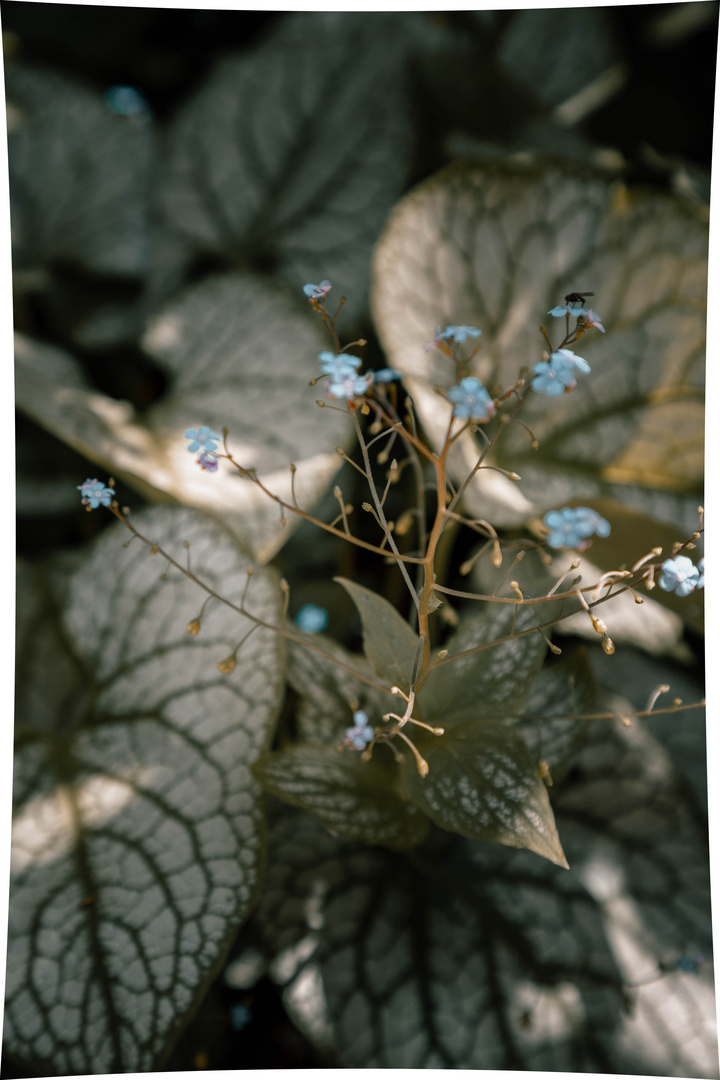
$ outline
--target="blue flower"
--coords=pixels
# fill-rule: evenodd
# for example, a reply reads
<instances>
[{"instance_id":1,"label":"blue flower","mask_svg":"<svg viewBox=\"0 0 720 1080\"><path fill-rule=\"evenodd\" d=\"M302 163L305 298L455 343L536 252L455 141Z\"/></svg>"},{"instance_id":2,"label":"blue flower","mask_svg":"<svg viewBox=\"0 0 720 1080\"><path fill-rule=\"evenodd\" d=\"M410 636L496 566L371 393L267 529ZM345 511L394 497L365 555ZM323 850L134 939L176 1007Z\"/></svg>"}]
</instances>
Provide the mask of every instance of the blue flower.
<instances>
[{"instance_id":1,"label":"blue flower","mask_svg":"<svg viewBox=\"0 0 720 1080\"><path fill-rule=\"evenodd\" d=\"M328 624L328 612L323 608L313 604L305 604L298 612L296 616L295 621L298 627L305 632L310 633L315 633L324 631Z\"/></svg>"},{"instance_id":2,"label":"blue flower","mask_svg":"<svg viewBox=\"0 0 720 1080\"><path fill-rule=\"evenodd\" d=\"M557 317L568 315L576 317L583 316L587 316L589 310L579 303L567 303L564 305L559 305L548 311L547 314Z\"/></svg>"},{"instance_id":3,"label":"blue flower","mask_svg":"<svg viewBox=\"0 0 720 1080\"><path fill-rule=\"evenodd\" d=\"M470 418L480 421L484 421L495 415L495 407L492 397L477 377L466 377L461 380L458 386L451 388L448 392L448 399L454 406L452 415L457 418L464 419Z\"/></svg>"},{"instance_id":4,"label":"blue flower","mask_svg":"<svg viewBox=\"0 0 720 1080\"><path fill-rule=\"evenodd\" d=\"M578 548L592 535L607 537L611 530L610 524L595 511L586 507L565 507L560 510L552 510L546 513L543 519L544 524L550 531L545 541L553 548Z\"/></svg>"},{"instance_id":5,"label":"blue flower","mask_svg":"<svg viewBox=\"0 0 720 1080\"><path fill-rule=\"evenodd\" d=\"M335 354L329 351L323 351L318 357L322 373L334 377L341 378L354 375L362 362L359 358L345 353L339 354Z\"/></svg>"},{"instance_id":6,"label":"blue flower","mask_svg":"<svg viewBox=\"0 0 720 1080\"><path fill-rule=\"evenodd\" d=\"M696 584L696 588L704 588L704 557L698 562L698 568L700 576Z\"/></svg>"},{"instance_id":7,"label":"blue flower","mask_svg":"<svg viewBox=\"0 0 720 1080\"><path fill-rule=\"evenodd\" d=\"M468 337L477 338L483 334L481 330L471 326L463 325L457 326L448 326L441 332L437 336L436 340L453 340L458 344L463 343Z\"/></svg>"},{"instance_id":8,"label":"blue flower","mask_svg":"<svg viewBox=\"0 0 720 1080\"><path fill-rule=\"evenodd\" d=\"M606 332L601 320L601 317L591 309L587 309L587 313L585 317L584 324L585 328L596 328L603 333Z\"/></svg>"},{"instance_id":9,"label":"blue flower","mask_svg":"<svg viewBox=\"0 0 720 1080\"><path fill-rule=\"evenodd\" d=\"M695 590L700 578L700 571L687 556L680 555L672 559L668 559L662 564L659 582L661 589L668 592L676 592L678 596L685 597Z\"/></svg>"},{"instance_id":10,"label":"blue flower","mask_svg":"<svg viewBox=\"0 0 720 1080\"><path fill-rule=\"evenodd\" d=\"M345 730L345 744L348 746L358 750L364 750L373 740L375 736L374 728L369 723L368 715L362 710L357 710L353 716L354 726L350 727Z\"/></svg>"},{"instance_id":11,"label":"blue flower","mask_svg":"<svg viewBox=\"0 0 720 1080\"><path fill-rule=\"evenodd\" d=\"M533 368L535 375L531 383L533 390L552 396L559 396L567 390L573 389L577 384L575 376L575 369L586 373L590 371L590 366L586 360L574 354L571 350L562 348L553 352L548 361L541 361L535 364Z\"/></svg>"},{"instance_id":12,"label":"blue flower","mask_svg":"<svg viewBox=\"0 0 720 1080\"><path fill-rule=\"evenodd\" d=\"M697 974L705 959L704 954L699 953L694 956L685 954L681 956L670 965L667 966L666 970L675 970L691 974Z\"/></svg>"},{"instance_id":13,"label":"blue flower","mask_svg":"<svg viewBox=\"0 0 720 1080\"><path fill-rule=\"evenodd\" d=\"M202 453L197 460L197 462L204 471L215 472L218 470L219 464L216 456L208 453Z\"/></svg>"},{"instance_id":14,"label":"blue flower","mask_svg":"<svg viewBox=\"0 0 720 1080\"><path fill-rule=\"evenodd\" d=\"M396 379L401 379L402 376L400 372L391 368L385 368L371 372L373 378L373 382L388 383Z\"/></svg>"},{"instance_id":15,"label":"blue flower","mask_svg":"<svg viewBox=\"0 0 720 1080\"><path fill-rule=\"evenodd\" d=\"M187 429L184 433L184 437L190 440L187 450L193 453L200 451L211 453L215 451L218 443L222 440L222 436L207 426L202 426L196 429Z\"/></svg>"},{"instance_id":16,"label":"blue flower","mask_svg":"<svg viewBox=\"0 0 720 1080\"><path fill-rule=\"evenodd\" d=\"M112 487L105 487L102 482L95 479L88 478L82 485L78 485L77 488L81 493L82 497L82 504L88 506L89 509L96 509L101 505L107 507L111 506L115 493Z\"/></svg>"},{"instance_id":17,"label":"blue flower","mask_svg":"<svg viewBox=\"0 0 720 1080\"><path fill-rule=\"evenodd\" d=\"M347 374L334 375L331 380L328 386L328 395L333 398L350 400L360 394L362 394L368 389L368 381L365 377L352 373Z\"/></svg>"},{"instance_id":18,"label":"blue flower","mask_svg":"<svg viewBox=\"0 0 720 1080\"><path fill-rule=\"evenodd\" d=\"M309 283L303 286L303 291L310 300L315 300L323 298L328 293L332 287L330 281L325 279L317 285Z\"/></svg>"}]
</instances>

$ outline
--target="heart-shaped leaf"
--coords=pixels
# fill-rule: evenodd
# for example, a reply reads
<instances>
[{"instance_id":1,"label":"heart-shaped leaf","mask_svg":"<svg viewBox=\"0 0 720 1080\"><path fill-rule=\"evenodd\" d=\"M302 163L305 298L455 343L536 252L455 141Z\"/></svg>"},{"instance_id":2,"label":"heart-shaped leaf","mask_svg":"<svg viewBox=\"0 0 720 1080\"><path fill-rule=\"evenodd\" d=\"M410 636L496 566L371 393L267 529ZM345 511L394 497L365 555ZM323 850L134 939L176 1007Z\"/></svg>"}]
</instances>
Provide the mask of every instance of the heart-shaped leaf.
<instances>
[{"instance_id":1,"label":"heart-shaped leaf","mask_svg":"<svg viewBox=\"0 0 720 1080\"><path fill-rule=\"evenodd\" d=\"M139 418L128 404L91 391L71 357L22 337L16 348L18 405L24 412L108 471L152 498L171 497L218 515L264 560L274 553L299 518L286 510L284 527L277 504L223 462L214 476L200 470L182 433L188 428L206 425L216 430L230 428L230 447L242 467L255 468L270 490L292 504L291 462L296 465L295 492L302 508L310 507L338 468L335 446L349 439L350 417L340 412L316 407L319 391L307 384L318 373L317 355L327 344L320 327L305 312L294 310L283 290L245 274L213 277L189 289L150 322L144 342L146 350L167 370L173 382L164 400Z\"/></svg>"},{"instance_id":2,"label":"heart-shaped leaf","mask_svg":"<svg viewBox=\"0 0 720 1080\"><path fill-rule=\"evenodd\" d=\"M14 271L42 267L54 261L64 261L107 277L141 277L148 262L152 232L150 199L154 168L154 138L151 126L143 117L127 118L114 114L98 93L57 73L12 62L6 69L8 104L8 150Z\"/></svg>"},{"instance_id":3,"label":"heart-shaped leaf","mask_svg":"<svg viewBox=\"0 0 720 1080\"><path fill-rule=\"evenodd\" d=\"M708 857L705 840L677 787L670 760L642 727L614 730L594 722L593 734L557 806L559 827L572 866L566 872L527 852L470 842L438 833L408 859L332 838L308 817L285 810L272 823L267 885L251 926L272 961L270 973L284 988L284 1001L299 1026L345 1067L511 1069L717 1077L718 1065L711 964L695 975L670 970L690 950L711 951Z\"/></svg>"},{"instance_id":4,"label":"heart-shaped leaf","mask_svg":"<svg viewBox=\"0 0 720 1080\"><path fill-rule=\"evenodd\" d=\"M472 839L491 841L531 850L567 869L567 862L562 850L546 789L524 741L512 728L500 723L466 721L452 726L443 736L418 741L429 768L428 774L422 778L412 762L406 762L405 781L410 798L440 827Z\"/></svg>"},{"instance_id":5,"label":"heart-shaped leaf","mask_svg":"<svg viewBox=\"0 0 720 1080\"><path fill-rule=\"evenodd\" d=\"M235 671L223 676L215 665L231 654L252 623L215 600L206 608L197 638L185 629L203 605L203 591L173 568L163 580L164 563L138 542L123 551L127 530L118 524L105 532L63 590L66 598L56 623L47 620L49 592L32 599L18 638L18 707L14 830L4 1037L8 1053L38 1074L130 1072L156 1069L218 967L229 944L254 901L263 845L263 799L251 772L252 763L267 749L282 698L280 639L259 627L239 650ZM225 529L194 511L156 508L133 517L136 527L180 559L190 558L194 575L223 594L237 599L244 586L249 558ZM247 607L269 624L280 618L279 588L269 571L256 570L249 589Z\"/></svg>"},{"instance_id":6,"label":"heart-shaped leaf","mask_svg":"<svg viewBox=\"0 0 720 1080\"><path fill-rule=\"evenodd\" d=\"M443 441L449 406L431 388L453 385L454 367L438 350L424 351L437 326L471 324L482 328L481 351L470 370L493 390L512 386L520 368L539 361L544 344L537 327L544 322L556 348L565 332L565 320L545 314L568 293L590 286L608 333L590 331L578 346L593 367L574 391L555 399L531 391L520 415L539 439L540 451L533 451L527 430L511 423L498 441L492 461L521 475L519 485L489 470L478 471L465 496L470 507L496 524L520 523L539 510L605 494L651 512L659 495L699 491L703 462L703 392L708 222L702 213L663 193L626 189L620 182L590 169L539 163L451 167L416 188L397 206L377 249L373 293L374 318L391 365L406 373L423 420L435 440ZM458 442L452 465L455 477L462 482L478 459L481 444L468 435Z\"/></svg>"},{"instance_id":7,"label":"heart-shaped leaf","mask_svg":"<svg viewBox=\"0 0 720 1080\"><path fill-rule=\"evenodd\" d=\"M355 751L339 754L336 747L303 744L265 755L256 764L252 771L264 788L284 801L308 811L332 832L364 843L398 849L414 847L424 839L428 829L428 820L416 806L400 798L395 787L393 775L397 771L389 756L378 750L371 762L363 762Z\"/></svg>"},{"instance_id":8,"label":"heart-shaped leaf","mask_svg":"<svg viewBox=\"0 0 720 1080\"><path fill-rule=\"evenodd\" d=\"M393 606L380 595L347 579L338 577L337 581L346 589L356 606L362 622L364 652L379 679L405 690L410 687L418 648L418 636Z\"/></svg>"},{"instance_id":9,"label":"heart-shaped leaf","mask_svg":"<svg viewBox=\"0 0 720 1080\"><path fill-rule=\"evenodd\" d=\"M269 971L284 986L284 1001L296 1023L346 1068L575 1069L601 1070L606 1057L605 1047L619 1021L623 997L597 908L575 876L526 853L454 839L445 847L421 848L410 860L331 838L308 818L289 811L274 822L265 890L252 925L272 961Z\"/></svg>"},{"instance_id":10,"label":"heart-shaped leaf","mask_svg":"<svg viewBox=\"0 0 720 1080\"><path fill-rule=\"evenodd\" d=\"M226 57L216 66L209 79L180 112L171 131L161 202L168 228L190 240L198 252L222 252L243 263L275 270L296 289L328 277L347 300L352 321L364 310L372 246L403 185L409 161L410 126L407 114L405 72L409 49L401 15L317 14L286 20L252 53Z\"/></svg>"}]
</instances>

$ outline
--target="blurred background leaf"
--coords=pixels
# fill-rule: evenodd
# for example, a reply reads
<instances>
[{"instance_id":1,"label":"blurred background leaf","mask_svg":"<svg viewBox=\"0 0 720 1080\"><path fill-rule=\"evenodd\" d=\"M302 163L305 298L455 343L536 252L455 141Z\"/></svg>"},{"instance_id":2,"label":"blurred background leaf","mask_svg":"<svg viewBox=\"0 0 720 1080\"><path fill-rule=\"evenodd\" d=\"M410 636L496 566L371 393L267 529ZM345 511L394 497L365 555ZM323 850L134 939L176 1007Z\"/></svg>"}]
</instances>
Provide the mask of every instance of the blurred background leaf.
<instances>
[{"instance_id":1,"label":"blurred background leaf","mask_svg":"<svg viewBox=\"0 0 720 1080\"><path fill-rule=\"evenodd\" d=\"M708 223L699 212L664 194L629 190L619 181L583 168L537 161L527 165L454 166L412 191L396 208L376 252L373 308L377 327L391 363L405 373L423 419L437 442L448 408L432 388L453 385L453 367L438 350L424 351L439 326L467 324L482 328L481 351L470 367L494 392L512 385L520 368L539 361L543 346L537 319L543 322L557 345L566 331L564 321L543 315L570 291L591 289L609 334L592 331L575 347L593 366L577 392L553 399L531 392L522 413L541 445L533 452L526 429L509 427L492 460L521 474L519 484L491 471L477 474L464 497L471 511L505 524L516 524L533 514L567 502L606 495L650 511L656 489L676 496L689 490L684 517L695 515L703 470L703 393ZM454 475L461 481L478 458L480 442L467 433L455 456Z\"/></svg>"}]
</instances>

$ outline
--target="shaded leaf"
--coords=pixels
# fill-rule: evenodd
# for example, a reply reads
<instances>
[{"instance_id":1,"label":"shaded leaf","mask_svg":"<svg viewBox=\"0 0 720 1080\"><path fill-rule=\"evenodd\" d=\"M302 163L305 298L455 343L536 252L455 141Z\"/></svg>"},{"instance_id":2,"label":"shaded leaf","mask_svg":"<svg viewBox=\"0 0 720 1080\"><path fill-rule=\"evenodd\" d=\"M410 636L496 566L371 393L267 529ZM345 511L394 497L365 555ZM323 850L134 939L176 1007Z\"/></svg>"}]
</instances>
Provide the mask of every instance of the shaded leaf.
<instances>
[{"instance_id":1,"label":"shaded leaf","mask_svg":"<svg viewBox=\"0 0 720 1080\"><path fill-rule=\"evenodd\" d=\"M675 498L699 487L703 464L703 392L707 254L707 224L704 214L665 194L627 188L599 172L577 166L536 163L450 167L415 189L397 206L376 251L373 302L376 323L391 364L403 371L432 438L442 440L447 422L447 404L430 389L453 384L453 367L437 350L423 351L438 325L472 323L483 330L481 351L471 370L494 390L512 385L521 366L530 366L541 358L540 320L558 344L565 324L544 314L572 290L591 287L608 334L591 331L576 347L593 366L575 391L555 400L531 391L521 414L541 442L536 453L524 428L510 424L498 443L494 461L522 475L519 485L487 469L477 474L466 494L467 505L496 524L520 523L540 509L606 494L645 510L668 493ZM479 445L469 434L451 462L456 479L462 481L479 457Z\"/></svg>"},{"instance_id":2,"label":"shaded leaf","mask_svg":"<svg viewBox=\"0 0 720 1080\"><path fill-rule=\"evenodd\" d=\"M250 766L269 744L282 693L282 668L277 636L261 628L242 646L234 673L222 676L214 665L231 653L250 623L218 602L207 607L199 637L190 637L185 628L202 604L203 592L174 569L161 581L162 563L138 543L123 551L127 531L118 524L105 531L66 586L63 608L55 622L47 621L52 589L32 597L19 630L14 823L4 1038L8 1052L35 1072L65 1074L142 1071L157 1067L215 973L233 936L253 904L262 849L263 803ZM241 594L249 559L226 530L194 511L155 508L133 518L140 531L184 557L181 541L190 541L194 573L232 597ZM279 589L269 572L257 570L249 594L250 610L271 623L280 616Z\"/></svg>"},{"instance_id":3,"label":"shaded leaf","mask_svg":"<svg viewBox=\"0 0 720 1080\"><path fill-rule=\"evenodd\" d=\"M500 723L466 721L452 726L443 736L417 740L429 767L427 776L421 777L411 762L406 763L405 782L411 799L440 827L472 839L498 842L509 846L529 849L567 869L545 786L522 738L509 727Z\"/></svg>"},{"instance_id":4,"label":"shaded leaf","mask_svg":"<svg viewBox=\"0 0 720 1080\"><path fill-rule=\"evenodd\" d=\"M533 683L521 708L521 713L514 722L514 728L522 737L534 760L542 759L548 763L553 781L557 781L572 750L576 748L587 728L589 722L577 718L592 711L596 703L597 692L591 668L584 650L579 650L566 660L544 666Z\"/></svg>"},{"instance_id":5,"label":"shaded leaf","mask_svg":"<svg viewBox=\"0 0 720 1080\"><path fill-rule=\"evenodd\" d=\"M372 246L402 187L408 166L410 131L406 101L405 67L408 57L407 18L401 15L316 14L307 14L285 21L252 52L220 60L201 90L182 108L172 129L161 202L168 227L190 240L199 252L225 252L249 265L274 270L299 291L304 283L329 278L336 288L333 298L346 294L351 320L364 310Z\"/></svg>"},{"instance_id":6,"label":"shaded leaf","mask_svg":"<svg viewBox=\"0 0 720 1080\"><path fill-rule=\"evenodd\" d=\"M512 637L551 619L557 606L554 602L517 608L513 603L483 603L483 611L466 616L447 644L448 659L430 673L419 694L418 706L422 716L432 721L441 721L447 729L467 719L496 718L507 715L521 704L541 666L546 652L546 642L539 632ZM469 650L478 650L457 660L453 658Z\"/></svg>"},{"instance_id":7,"label":"shaded leaf","mask_svg":"<svg viewBox=\"0 0 720 1080\"><path fill-rule=\"evenodd\" d=\"M18 408L104 469L154 499L175 499L215 513L264 559L276 551L299 518L286 511L287 527L282 527L278 506L224 462L215 476L202 471L188 450L183 430L205 424L217 430L230 428L230 448L242 466L255 469L271 491L292 502L290 463L296 464L295 487L300 506L311 505L336 471L339 459L333 448L348 439L351 427L349 416L327 409L318 414L319 389L307 384L317 373L317 353L327 344L320 327L306 314L291 310L283 291L247 275L235 274L211 278L189 289L150 322L144 342L145 349L164 367L172 381L165 399L139 418L128 403L110 399L88 387L72 357L20 336L16 346Z\"/></svg>"},{"instance_id":8,"label":"shaded leaf","mask_svg":"<svg viewBox=\"0 0 720 1080\"><path fill-rule=\"evenodd\" d=\"M266 947L275 981L285 986L284 1001L296 1023L318 1043L338 1056L341 1066L359 1068L529 1068L601 1071L608 1057L604 1048L619 1021L622 999L615 966L595 906L575 875L525 853L452 839L444 849L421 848L410 860L328 837L309 818L288 812L273 823L266 888L252 925ZM533 1014L532 1027L524 1026L525 1013Z\"/></svg>"},{"instance_id":9,"label":"shaded leaf","mask_svg":"<svg viewBox=\"0 0 720 1080\"><path fill-rule=\"evenodd\" d=\"M97 92L58 73L13 62L6 67L6 81L9 114L8 150L14 270L28 269L63 260L108 277L141 277L148 261L152 231L150 200L154 175L154 136L150 124L138 118L128 119L113 113Z\"/></svg>"},{"instance_id":10,"label":"shaded leaf","mask_svg":"<svg viewBox=\"0 0 720 1080\"><path fill-rule=\"evenodd\" d=\"M268 792L293 805L310 812L331 832L369 844L401 849L415 846L425 837L428 827L427 818L411 803L402 800L394 788L392 770L381 762L382 750L378 751L370 762L362 762L359 753L347 752L339 754L336 747L303 744L263 756L252 769L256 778Z\"/></svg>"},{"instance_id":11,"label":"shaded leaf","mask_svg":"<svg viewBox=\"0 0 720 1080\"><path fill-rule=\"evenodd\" d=\"M364 708L371 723L379 725L381 716L390 710L395 711L398 699L373 685L373 672L364 656L351 654L331 639L322 635L313 635L308 644L320 647L327 656L293 641L287 641L288 681L300 696L296 714L301 741L315 743L341 743L346 728L352 725L352 715L357 708ZM350 671L356 671L369 681L353 676Z\"/></svg>"},{"instance_id":12,"label":"shaded leaf","mask_svg":"<svg viewBox=\"0 0 720 1080\"><path fill-rule=\"evenodd\" d=\"M386 682L391 686L395 685L406 691L410 687L419 639L417 635L394 607L378 594L345 578L337 577L337 581L346 589L356 606L362 622L364 651L378 678Z\"/></svg>"},{"instance_id":13,"label":"shaded leaf","mask_svg":"<svg viewBox=\"0 0 720 1080\"><path fill-rule=\"evenodd\" d=\"M614 44L612 21L608 12L601 8L571 8L567 9L531 9L514 12L510 25L503 39L499 54L500 63L512 77L523 83L529 91L547 105L558 107L602 77L617 59L617 50ZM586 47L592 40L592 48Z\"/></svg>"},{"instance_id":14,"label":"shaded leaf","mask_svg":"<svg viewBox=\"0 0 720 1080\"><path fill-rule=\"evenodd\" d=\"M409 859L368 850L328 836L307 817L286 810L272 823L268 877L264 893L250 927L264 944L274 980L284 987L284 1001L300 1028L346 1067L517 1069L717 1078L718 1064L711 962L697 976L659 972L658 961L669 964L688 951L712 952L707 845L676 785L670 760L639 724L630 733L595 723L572 782L565 786L557 809L560 832L571 863L567 872L526 852L467 841L438 832Z\"/></svg>"}]
</instances>

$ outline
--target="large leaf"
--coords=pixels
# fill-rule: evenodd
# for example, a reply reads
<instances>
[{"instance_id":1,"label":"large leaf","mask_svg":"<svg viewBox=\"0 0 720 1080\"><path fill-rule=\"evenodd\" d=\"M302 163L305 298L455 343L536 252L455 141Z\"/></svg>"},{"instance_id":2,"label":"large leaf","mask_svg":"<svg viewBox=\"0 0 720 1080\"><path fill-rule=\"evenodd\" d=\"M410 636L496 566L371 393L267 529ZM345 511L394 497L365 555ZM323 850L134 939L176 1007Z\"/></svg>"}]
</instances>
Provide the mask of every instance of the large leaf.
<instances>
[{"instance_id":1,"label":"large leaf","mask_svg":"<svg viewBox=\"0 0 720 1080\"><path fill-rule=\"evenodd\" d=\"M707 848L677 788L670 760L638 726L629 732L595 725L596 734L561 799L557 819L571 865L566 872L525 852L461 840L438 834L408 860L328 837L311 819L288 811L273 824L267 886L251 925L267 949L272 977L283 986L286 1005L301 1028L345 1067L514 1069L714 1077L718 1074L711 964L706 964L697 976L659 971L689 951L712 952Z\"/></svg>"},{"instance_id":2,"label":"large leaf","mask_svg":"<svg viewBox=\"0 0 720 1080\"><path fill-rule=\"evenodd\" d=\"M362 623L364 652L379 679L386 681L391 686L396 685L406 692L410 686L419 638L394 607L378 594L345 578L335 578L349 593L358 610Z\"/></svg>"},{"instance_id":3,"label":"large leaf","mask_svg":"<svg viewBox=\"0 0 720 1080\"><path fill-rule=\"evenodd\" d=\"M309 811L332 832L370 844L379 844L396 850L415 846L425 837L428 827L427 819L414 804L400 798L393 782L394 764L387 753L378 749L371 762L363 762L357 752L339 753L337 747L302 744L263 756L254 767L254 774L264 788L284 801Z\"/></svg>"},{"instance_id":4,"label":"large leaf","mask_svg":"<svg viewBox=\"0 0 720 1080\"><path fill-rule=\"evenodd\" d=\"M215 666L232 652L251 623L216 601L207 606L197 638L185 629L202 605L203 592L174 568L163 581L163 562L137 541L123 551L127 531L119 524L106 531L63 590L66 598L58 622L50 621L51 593L30 595L19 630L14 825L5 1024L6 1051L39 1075L138 1071L156 1068L219 966L233 935L254 901L263 845L263 800L251 772L252 763L267 748L282 695L281 656L276 635L260 628L242 645L234 672L223 676ZM184 561L186 540L194 574L234 598L241 594L249 559L226 530L194 511L157 508L134 518L139 529ZM279 589L269 572L257 570L246 601L253 612L271 624L280 617Z\"/></svg>"},{"instance_id":5,"label":"large leaf","mask_svg":"<svg viewBox=\"0 0 720 1080\"><path fill-rule=\"evenodd\" d=\"M321 329L305 312L293 311L283 290L244 274L212 277L193 287L151 321L144 342L146 349L166 369L172 381L166 399L140 418L128 403L115 401L91 390L71 357L26 338L18 338L16 388L18 408L109 472L154 499L175 499L219 515L264 560L276 551L298 518L287 510L283 527L278 506L224 462L214 476L200 470L182 434L187 427L230 428L230 448L243 467L254 468L271 491L292 502L290 463L296 464L295 489L301 507L310 507L338 468L337 444L347 440L351 427L349 415L315 406L322 391L307 384L318 372L317 353L328 345Z\"/></svg>"},{"instance_id":6,"label":"large leaf","mask_svg":"<svg viewBox=\"0 0 720 1080\"><path fill-rule=\"evenodd\" d=\"M50 70L11 63L6 68L8 104L8 145L14 270L38 268L59 260L108 277L141 276L148 262L151 234L151 190L154 168L154 141L151 126L141 118L130 119L114 114L97 92Z\"/></svg>"},{"instance_id":7,"label":"large leaf","mask_svg":"<svg viewBox=\"0 0 720 1080\"><path fill-rule=\"evenodd\" d=\"M180 112L171 131L161 202L167 226L189 240L197 251L224 253L236 262L276 271L298 290L304 282L329 278L347 298L352 319L364 309L372 246L403 185L409 160L410 128L407 112L405 71L408 55L408 15L305 14L283 22L253 53L223 58L201 89Z\"/></svg>"},{"instance_id":8,"label":"large leaf","mask_svg":"<svg viewBox=\"0 0 720 1080\"><path fill-rule=\"evenodd\" d=\"M592 170L539 162L525 165L452 166L416 188L396 208L376 253L373 304L376 323L391 364L405 372L424 421L436 441L443 438L449 408L431 387L453 385L454 367L436 350L423 350L439 325L468 323L482 328L482 349L471 370L493 389L512 385L521 367L539 361L543 344L537 325L544 322L555 345L564 334L564 322L545 314L569 291L591 287L608 333L591 332L576 348L593 365L576 390L555 400L531 391L521 414L540 440L540 451L533 451L526 429L511 424L498 441L495 462L522 475L519 484L487 469L476 474L466 497L473 510L496 523L520 522L539 509L605 494L651 512L658 495L699 491L703 462L703 393L707 244L707 222L702 213L667 195L643 190L629 191L620 183ZM478 458L480 444L468 434L452 461L454 475L462 481Z\"/></svg>"},{"instance_id":9,"label":"large leaf","mask_svg":"<svg viewBox=\"0 0 720 1080\"><path fill-rule=\"evenodd\" d=\"M421 777L411 761L405 761L405 780L408 792L414 803L442 828L472 839L496 842L514 847L527 848L567 869L567 863L561 847L546 789L525 743L520 735L502 723L466 721L455 725L441 737L423 740L421 747L429 768L427 776Z\"/></svg>"}]
</instances>

